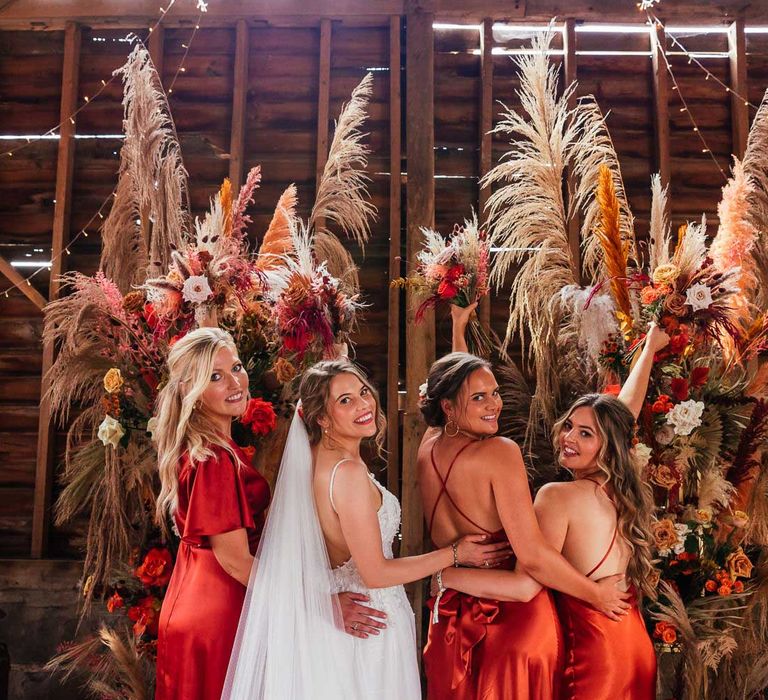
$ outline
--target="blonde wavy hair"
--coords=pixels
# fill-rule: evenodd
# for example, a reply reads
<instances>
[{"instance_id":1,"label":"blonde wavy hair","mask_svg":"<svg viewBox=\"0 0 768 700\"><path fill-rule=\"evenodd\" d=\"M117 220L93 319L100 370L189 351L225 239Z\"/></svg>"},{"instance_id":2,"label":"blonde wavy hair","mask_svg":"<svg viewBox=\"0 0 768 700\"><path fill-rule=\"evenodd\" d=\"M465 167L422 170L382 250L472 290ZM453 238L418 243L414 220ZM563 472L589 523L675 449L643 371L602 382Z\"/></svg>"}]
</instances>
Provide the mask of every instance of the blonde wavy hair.
<instances>
[{"instance_id":1,"label":"blonde wavy hair","mask_svg":"<svg viewBox=\"0 0 768 700\"><path fill-rule=\"evenodd\" d=\"M301 381L299 392L301 403L301 413L312 445L316 445L321 441L323 434L322 428L319 423L319 419L326 414L330 392L330 385L333 377L346 373L352 374L360 380L362 384L368 388L374 398L376 407L375 420L377 430L374 440L379 456L383 456L386 437L386 419L381 408L379 394L365 374L362 369L346 358L320 361L305 371Z\"/></svg>"},{"instance_id":2,"label":"blonde wavy hair","mask_svg":"<svg viewBox=\"0 0 768 700\"><path fill-rule=\"evenodd\" d=\"M645 595L655 599L657 594L652 584L653 561L652 546L654 541L651 528L653 517L653 501L651 489L643 480L632 451L635 425L634 416L624 403L612 396L603 394L588 394L576 400L564 416L553 425L552 434L556 457L560 459L560 444L559 437L565 423L577 408L588 407L592 409L602 443L596 461L596 466L606 477L605 487L610 486L611 498L617 511L617 524L619 533L630 548L631 552L626 575Z\"/></svg>"},{"instance_id":3,"label":"blonde wavy hair","mask_svg":"<svg viewBox=\"0 0 768 700\"><path fill-rule=\"evenodd\" d=\"M167 361L169 372L168 381L159 393L155 409L157 425L153 432L158 454L158 465L161 487L156 503L156 519L163 528L167 527L166 516L172 516L178 504L178 463L183 453L188 453L190 460L198 463L213 456L212 446L217 446L226 450L232 458L234 464L238 465L239 461L226 436L221 434L206 414L205 406L195 406L209 384L217 352L224 347L236 351L236 346L230 334L218 328L201 328L189 333L172 346Z\"/></svg>"}]
</instances>

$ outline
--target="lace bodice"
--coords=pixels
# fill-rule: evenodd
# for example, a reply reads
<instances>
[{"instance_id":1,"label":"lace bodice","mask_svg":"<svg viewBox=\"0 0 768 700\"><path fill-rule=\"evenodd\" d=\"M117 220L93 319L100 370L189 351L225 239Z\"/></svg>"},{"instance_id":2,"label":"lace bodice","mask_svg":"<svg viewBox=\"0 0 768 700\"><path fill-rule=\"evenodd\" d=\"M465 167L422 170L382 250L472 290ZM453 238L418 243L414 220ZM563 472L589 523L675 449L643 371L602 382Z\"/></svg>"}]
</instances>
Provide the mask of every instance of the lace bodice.
<instances>
[{"instance_id":1,"label":"lace bodice","mask_svg":"<svg viewBox=\"0 0 768 700\"><path fill-rule=\"evenodd\" d=\"M407 606L410 612L410 606L402 586L379 589L368 589L365 585L353 560L351 558L343 564L333 569L335 592L347 591L365 593L369 596L374 607L380 606L386 609L395 606ZM380 528L383 554L386 559L393 559L393 542L399 531L400 527L401 508L397 498L380 484L373 476L369 474L370 478L382 494L382 503L378 513L378 519Z\"/></svg>"}]
</instances>

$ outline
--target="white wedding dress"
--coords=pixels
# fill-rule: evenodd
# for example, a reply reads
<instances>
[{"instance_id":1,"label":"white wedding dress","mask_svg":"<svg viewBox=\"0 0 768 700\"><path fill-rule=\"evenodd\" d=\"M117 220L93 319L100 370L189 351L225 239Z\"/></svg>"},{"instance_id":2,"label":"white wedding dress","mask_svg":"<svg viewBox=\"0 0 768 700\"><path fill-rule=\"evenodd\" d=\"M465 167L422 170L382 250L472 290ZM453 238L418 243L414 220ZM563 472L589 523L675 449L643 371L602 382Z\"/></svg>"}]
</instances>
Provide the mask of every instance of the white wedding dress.
<instances>
[{"instance_id":1,"label":"white wedding dress","mask_svg":"<svg viewBox=\"0 0 768 700\"><path fill-rule=\"evenodd\" d=\"M352 559L332 570L314 502L312 455L305 425L297 413L291 425L270 510L254 562L222 696L222 700L418 700L421 696L413 613L402 586L367 590ZM386 629L363 640L345 633L336 594L345 591L363 593L370 597L370 606L387 613ZM371 477L383 496L378 515L384 557L392 558L392 544L400 526L400 507L396 498Z\"/></svg>"},{"instance_id":2,"label":"white wedding dress","mask_svg":"<svg viewBox=\"0 0 768 700\"><path fill-rule=\"evenodd\" d=\"M378 636L372 635L365 639L353 638L354 656L354 673L357 678L361 700L413 700L421 697L421 693L417 657L414 614L402 584L387 588L367 589L353 560L349 560L333 570L334 592L361 592L370 597L368 605L386 613L385 627ZM371 479L382 494L382 504L378 512L378 516L384 557L388 559L393 557L392 544L400 529L401 508L397 498L369 474ZM332 488L340 461L333 469L330 481L330 499L335 511Z\"/></svg>"}]
</instances>

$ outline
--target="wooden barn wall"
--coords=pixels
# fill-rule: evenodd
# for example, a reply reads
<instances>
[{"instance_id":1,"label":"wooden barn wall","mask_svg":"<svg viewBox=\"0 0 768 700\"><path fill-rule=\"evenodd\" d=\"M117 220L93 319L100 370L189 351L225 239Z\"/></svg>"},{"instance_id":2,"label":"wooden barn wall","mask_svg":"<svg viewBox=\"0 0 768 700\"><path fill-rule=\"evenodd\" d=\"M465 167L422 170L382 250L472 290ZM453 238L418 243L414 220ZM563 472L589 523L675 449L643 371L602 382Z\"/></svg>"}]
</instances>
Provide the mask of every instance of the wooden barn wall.
<instances>
[{"instance_id":1,"label":"wooden barn wall","mask_svg":"<svg viewBox=\"0 0 768 700\"><path fill-rule=\"evenodd\" d=\"M369 121L371 195L378 212L365 253L352 249L369 307L363 318L357 340L357 356L386 397L388 366L386 358L390 269L406 269L391 257L404 254L405 243L390 251L390 233L400 229L399 208L391 209L392 172L401 162L400 153L390 153L391 130L391 19L326 22L330 49L328 65L321 65L323 31L316 21L293 26L254 22L237 26L201 27L191 43L191 26L167 28L152 39L166 89L173 85L170 102L190 179L190 198L194 214L201 214L231 168L233 108L238 30L247 48L242 167L262 166L262 183L252 211L251 240L259 241L281 192L292 182L298 186L300 213L306 217L316 185L319 134L332 133L333 119L354 86L368 70L375 76ZM28 557L31 551L40 383L42 315L29 299L16 290L0 297L0 557ZM619 156L640 239L647 236L650 176L658 169L652 60L648 34L610 34L576 31L575 60L578 95L595 94L603 110ZM477 28L434 29L434 86L435 226L445 234L478 208L483 78L480 33ZM108 199L116 182L122 113L122 87L117 80L77 116L69 237L86 228L65 259L65 269L93 273L99 258L98 209ZM59 121L64 31L0 31L0 135L20 138L0 141L0 150L25 145L24 134L41 134ZM55 203L57 139L51 137L0 160L0 254L7 260L44 259L50 252ZM672 222L675 226L705 214L714 232L722 176L694 132L676 91L670 89L667 105ZM727 171L732 144L732 97L684 56L669 56L682 93L718 164ZM108 29L82 27L78 94L81 105L124 60L131 46L124 39L130 28ZM501 102L518 109L514 56L498 52L523 48L529 39L493 30L492 74L493 122L497 121ZM749 101L758 105L768 81L768 34L745 34ZM687 48L716 55L701 61L715 76L730 84L727 34L678 35ZM47 554L53 557L77 557L82 522L49 531ZM492 327L503 334L508 313L506 297L499 293L491 302ZM442 310L437 321L437 354L450 346L449 323ZM32 279L32 286L47 298L50 279L45 271ZM401 154L414 118L403 104ZM405 343L400 342L399 367L389 374L402 386ZM492 137L492 163L506 151L504 140ZM562 65L562 36L557 35L553 60ZM328 124L318 124L319 114L327 95ZM63 441L61 432L55 434L56 460L59 464ZM404 196L407 185L407 162L401 164ZM397 321L404 339L404 317ZM321 77L327 71L327 93ZM177 71L188 48L183 70ZM676 50L667 37L667 50Z\"/></svg>"}]
</instances>

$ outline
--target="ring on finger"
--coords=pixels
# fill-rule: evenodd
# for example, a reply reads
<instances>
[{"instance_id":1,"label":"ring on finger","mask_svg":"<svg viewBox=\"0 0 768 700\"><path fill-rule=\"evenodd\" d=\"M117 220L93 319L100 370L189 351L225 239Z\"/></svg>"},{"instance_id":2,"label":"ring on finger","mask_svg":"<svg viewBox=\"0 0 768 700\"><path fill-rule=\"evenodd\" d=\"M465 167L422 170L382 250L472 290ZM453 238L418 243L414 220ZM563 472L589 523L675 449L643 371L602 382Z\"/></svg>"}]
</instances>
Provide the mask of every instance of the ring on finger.
<instances>
[{"instance_id":1,"label":"ring on finger","mask_svg":"<svg viewBox=\"0 0 768 700\"><path fill-rule=\"evenodd\" d=\"M351 625L351 629L355 631L359 630L358 629L358 623L354 623Z\"/></svg>"},{"instance_id":2,"label":"ring on finger","mask_svg":"<svg viewBox=\"0 0 768 700\"><path fill-rule=\"evenodd\" d=\"M484 560L483 564L485 568L489 567L489 564L488 560Z\"/></svg>"}]
</instances>

